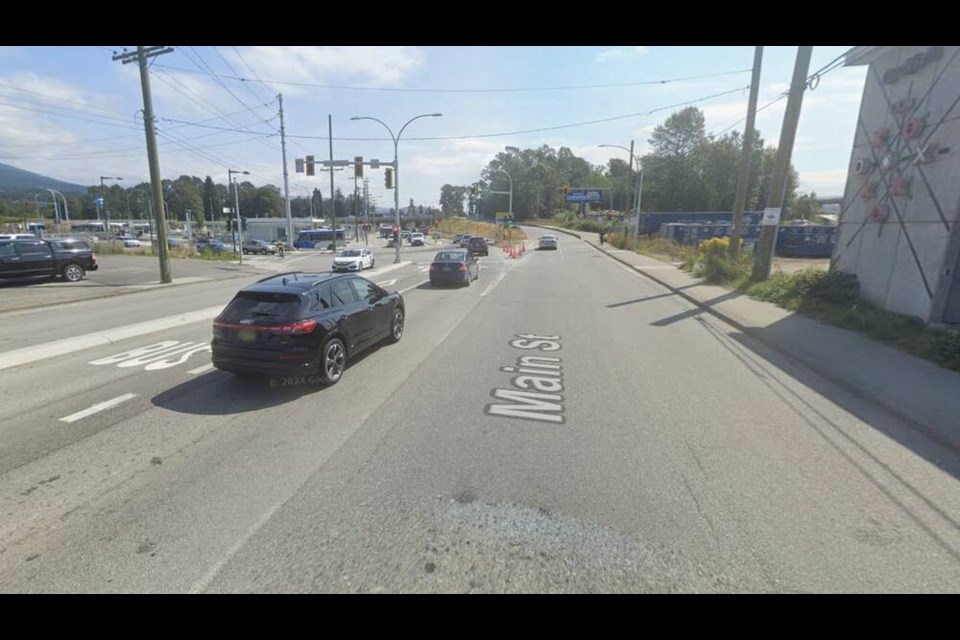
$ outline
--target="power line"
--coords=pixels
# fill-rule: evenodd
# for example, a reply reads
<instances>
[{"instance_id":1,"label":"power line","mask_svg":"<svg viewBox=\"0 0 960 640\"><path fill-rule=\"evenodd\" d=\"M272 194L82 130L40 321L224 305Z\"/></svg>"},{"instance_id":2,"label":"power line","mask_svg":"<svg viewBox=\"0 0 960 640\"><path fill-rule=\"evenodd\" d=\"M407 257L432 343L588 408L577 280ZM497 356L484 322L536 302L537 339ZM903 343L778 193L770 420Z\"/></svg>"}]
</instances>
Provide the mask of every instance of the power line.
<instances>
[{"instance_id":1,"label":"power line","mask_svg":"<svg viewBox=\"0 0 960 640\"><path fill-rule=\"evenodd\" d=\"M89 122L106 126L110 126L135 130L139 130L136 126L123 124L115 124L111 122L106 122L102 120L97 120L53 112L24 106L16 104L4 103L0 102L0 106L7 106L19 109L49 114L56 117L65 118ZM11 99L18 99L11 96L6 96ZM47 106L53 106L45 103L41 103Z\"/></svg>"},{"instance_id":2,"label":"power line","mask_svg":"<svg viewBox=\"0 0 960 640\"><path fill-rule=\"evenodd\" d=\"M536 91L549 91L595 89L651 85L661 85L678 82L751 72L750 68L723 72L678 78L620 83L616 83L543 87L520 87L476 89L463 88L447 89L403 88L389 87L370 87L276 80L264 80L260 78L252 79L239 76L219 76L217 77L244 82L258 82L264 84L268 84L341 90L372 91L422 93L494 93ZM192 73L198 73L198 71L166 65L157 65L164 68ZM202 69L199 73L205 73Z\"/></svg>"},{"instance_id":3,"label":"power line","mask_svg":"<svg viewBox=\"0 0 960 640\"><path fill-rule=\"evenodd\" d=\"M90 105L82 102L71 100L61 97L21 88L14 85L0 82L0 87L4 87L12 90L48 98L61 102L83 106L86 109L91 109L103 111L110 113L126 116L126 113L112 109Z\"/></svg>"},{"instance_id":4,"label":"power line","mask_svg":"<svg viewBox=\"0 0 960 640\"><path fill-rule=\"evenodd\" d=\"M621 115L600 119L567 124L506 132L450 136L426 137L411 137L403 139L410 141L433 141L499 137L556 130L603 123L636 117L648 116L661 111L687 105L738 92L748 89L749 85L698 98L659 107L648 111ZM392 138L373 138L335 137L334 140L343 141L392 141ZM327 140L326 136L311 136L286 134L292 138Z\"/></svg>"}]
</instances>

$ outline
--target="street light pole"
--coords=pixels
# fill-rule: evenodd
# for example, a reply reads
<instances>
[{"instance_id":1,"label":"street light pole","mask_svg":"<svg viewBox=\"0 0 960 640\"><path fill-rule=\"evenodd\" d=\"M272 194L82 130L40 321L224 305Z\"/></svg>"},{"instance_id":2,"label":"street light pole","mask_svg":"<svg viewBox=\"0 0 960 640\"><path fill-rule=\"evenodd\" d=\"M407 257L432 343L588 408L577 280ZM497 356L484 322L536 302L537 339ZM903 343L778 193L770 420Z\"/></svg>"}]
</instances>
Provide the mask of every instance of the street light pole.
<instances>
[{"instance_id":1,"label":"street light pole","mask_svg":"<svg viewBox=\"0 0 960 640\"><path fill-rule=\"evenodd\" d=\"M377 118L369 117L360 117L354 116L350 120L372 120L378 122L387 129L394 143L394 159L392 164L394 172L395 210L395 225L399 230L400 224L399 191L398 144L404 130L409 124L418 119L426 117L441 117L442 113L433 113L431 114L422 114L408 120L401 128L398 134L395 137L389 126ZM395 263L400 263L400 242L398 241L395 247Z\"/></svg>"},{"instance_id":2,"label":"street light pole","mask_svg":"<svg viewBox=\"0 0 960 640\"><path fill-rule=\"evenodd\" d=\"M634 243L639 238L640 222L640 211L642 192L642 183L643 175L639 158L634 155L633 150L620 145L616 145L602 144L597 147L618 148L627 151L630 156L631 166L634 160L636 160L638 174L636 191L635 212L636 220L634 234Z\"/></svg>"},{"instance_id":3,"label":"street light pole","mask_svg":"<svg viewBox=\"0 0 960 640\"><path fill-rule=\"evenodd\" d=\"M109 213L105 205L104 188L104 180L114 180L121 181L124 179L120 177L114 177L100 176L101 195L101 199L103 203L102 207L106 224L105 227L108 239L112 239L112 235L110 231L110 224Z\"/></svg>"},{"instance_id":4,"label":"street light pole","mask_svg":"<svg viewBox=\"0 0 960 640\"><path fill-rule=\"evenodd\" d=\"M228 169L228 185L233 182L235 199L235 230L236 246L238 250L240 264L243 265L242 238L242 229L239 205L239 186L232 178L233 174L249 175L249 171L241 171Z\"/></svg>"}]
</instances>

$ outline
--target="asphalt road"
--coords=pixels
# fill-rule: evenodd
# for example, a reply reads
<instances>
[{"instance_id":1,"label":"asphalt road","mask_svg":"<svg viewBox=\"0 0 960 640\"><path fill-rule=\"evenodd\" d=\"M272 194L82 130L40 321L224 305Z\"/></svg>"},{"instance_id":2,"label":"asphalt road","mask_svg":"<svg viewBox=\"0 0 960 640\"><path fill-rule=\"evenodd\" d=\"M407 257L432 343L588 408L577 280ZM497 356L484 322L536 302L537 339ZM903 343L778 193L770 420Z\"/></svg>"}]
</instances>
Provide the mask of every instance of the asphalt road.
<instances>
[{"instance_id":1,"label":"asphalt road","mask_svg":"<svg viewBox=\"0 0 960 640\"><path fill-rule=\"evenodd\" d=\"M802 384L813 376L573 238L561 237L560 250L506 258L498 248L481 261L480 279L470 287L434 289L422 284L433 247L404 253L408 264L387 270L380 253L371 280L405 292L408 314L404 338L355 360L335 387L277 387L209 369L210 321L200 321L0 371L0 592L955 592L960 590L960 467L957 456L827 382ZM69 305L78 334L106 318L115 326L223 304L245 280L238 278Z\"/></svg>"}]
</instances>

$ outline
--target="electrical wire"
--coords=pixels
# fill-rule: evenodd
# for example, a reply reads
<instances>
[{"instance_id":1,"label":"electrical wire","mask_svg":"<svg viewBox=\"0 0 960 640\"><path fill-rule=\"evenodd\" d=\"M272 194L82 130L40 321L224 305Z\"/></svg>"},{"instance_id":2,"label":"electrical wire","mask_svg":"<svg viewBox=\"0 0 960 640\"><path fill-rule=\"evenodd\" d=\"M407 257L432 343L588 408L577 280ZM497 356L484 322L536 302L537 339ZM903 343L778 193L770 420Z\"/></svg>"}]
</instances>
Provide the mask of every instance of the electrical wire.
<instances>
[{"instance_id":1,"label":"electrical wire","mask_svg":"<svg viewBox=\"0 0 960 640\"><path fill-rule=\"evenodd\" d=\"M274 80L252 79L239 76L218 76L222 78L244 82L256 82L267 84L340 90L372 91L420 93L502 93L509 92L579 90L652 85L663 85L675 82L703 79L750 72L750 68L693 76L657 80L585 85L575 85L544 87L526 87L471 89L463 88L443 89L408 88L386 87L370 87L303 82ZM166 68L192 73L198 73L194 70L175 67L168 65L157 65Z\"/></svg>"}]
</instances>

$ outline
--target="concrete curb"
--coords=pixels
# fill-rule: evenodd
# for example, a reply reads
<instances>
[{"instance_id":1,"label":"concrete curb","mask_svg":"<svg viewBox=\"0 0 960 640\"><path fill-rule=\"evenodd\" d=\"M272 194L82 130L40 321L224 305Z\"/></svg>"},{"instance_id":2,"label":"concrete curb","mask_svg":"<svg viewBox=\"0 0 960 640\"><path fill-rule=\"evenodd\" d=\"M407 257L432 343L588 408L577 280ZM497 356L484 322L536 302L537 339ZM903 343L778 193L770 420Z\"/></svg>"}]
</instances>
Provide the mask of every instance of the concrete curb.
<instances>
[{"instance_id":1,"label":"concrete curb","mask_svg":"<svg viewBox=\"0 0 960 640\"><path fill-rule=\"evenodd\" d=\"M934 429L916 420L888 402L882 397L826 370L805 357L803 353L783 346L776 341L770 340L753 329L744 325L737 320L673 286L661 279L587 240L582 241L588 245L670 291L704 311L732 326L741 332L783 356L811 371L856 397L874 403L909 427L923 434L950 451L960 454L960 446L946 438Z\"/></svg>"}]
</instances>

